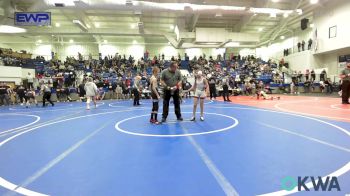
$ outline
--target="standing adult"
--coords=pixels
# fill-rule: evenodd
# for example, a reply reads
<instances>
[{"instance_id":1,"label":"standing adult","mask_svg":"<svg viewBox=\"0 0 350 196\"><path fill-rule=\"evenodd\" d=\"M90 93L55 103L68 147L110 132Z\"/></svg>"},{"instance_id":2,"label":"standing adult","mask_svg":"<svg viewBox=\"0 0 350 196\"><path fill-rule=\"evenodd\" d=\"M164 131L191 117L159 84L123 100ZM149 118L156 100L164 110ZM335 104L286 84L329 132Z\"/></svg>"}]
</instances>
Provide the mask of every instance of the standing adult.
<instances>
[{"instance_id":1,"label":"standing adult","mask_svg":"<svg viewBox=\"0 0 350 196\"><path fill-rule=\"evenodd\" d=\"M137 76L134 78L134 82L132 91L134 96L134 100L133 105L136 106L140 105L140 99L141 83L141 76L137 75L139 76Z\"/></svg>"},{"instance_id":2,"label":"standing adult","mask_svg":"<svg viewBox=\"0 0 350 196\"><path fill-rule=\"evenodd\" d=\"M33 84L34 80L33 74L32 76L30 72L29 71L26 77L27 81L27 89L34 88Z\"/></svg>"},{"instance_id":3,"label":"standing adult","mask_svg":"<svg viewBox=\"0 0 350 196\"><path fill-rule=\"evenodd\" d=\"M349 102L350 92L350 61L348 61L345 69L341 71L340 77L342 80L342 104L350 104Z\"/></svg>"},{"instance_id":4,"label":"standing adult","mask_svg":"<svg viewBox=\"0 0 350 196\"><path fill-rule=\"evenodd\" d=\"M305 41L303 40L301 44L302 48L302 51L306 50L305 49Z\"/></svg>"},{"instance_id":5,"label":"standing adult","mask_svg":"<svg viewBox=\"0 0 350 196\"><path fill-rule=\"evenodd\" d=\"M212 74L210 78L209 76L209 84L210 98L212 101L212 98L216 99L216 77L213 75Z\"/></svg>"},{"instance_id":6,"label":"standing adult","mask_svg":"<svg viewBox=\"0 0 350 196\"><path fill-rule=\"evenodd\" d=\"M0 105L4 105L9 106L10 101L8 90L9 87L5 84L7 83L0 83Z\"/></svg>"},{"instance_id":7,"label":"standing adult","mask_svg":"<svg viewBox=\"0 0 350 196\"><path fill-rule=\"evenodd\" d=\"M80 100L81 102L84 98L86 93L85 88L85 78L82 83L78 86L78 91Z\"/></svg>"},{"instance_id":8,"label":"standing adult","mask_svg":"<svg viewBox=\"0 0 350 196\"><path fill-rule=\"evenodd\" d=\"M316 75L314 70L312 68L311 74L310 72L311 78L311 82L314 82L316 78Z\"/></svg>"},{"instance_id":9,"label":"standing adult","mask_svg":"<svg viewBox=\"0 0 350 196\"><path fill-rule=\"evenodd\" d=\"M178 121L182 121L183 119L181 115L180 100L180 96L179 92L181 87L182 79L181 73L178 69L178 64L175 62L171 62L169 68L162 71L161 76L161 83L163 87L163 107L162 122L166 122L166 120L168 116L169 110L169 106L170 98L173 97L173 100L175 109L175 113Z\"/></svg>"},{"instance_id":10,"label":"standing adult","mask_svg":"<svg viewBox=\"0 0 350 196\"><path fill-rule=\"evenodd\" d=\"M229 79L226 75L222 80L223 93L222 94L224 101L226 101L231 102L229 98Z\"/></svg>"},{"instance_id":11,"label":"standing adult","mask_svg":"<svg viewBox=\"0 0 350 196\"><path fill-rule=\"evenodd\" d=\"M301 50L301 42L299 42L297 43L298 51L299 53Z\"/></svg>"},{"instance_id":12,"label":"standing adult","mask_svg":"<svg viewBox=\"0 0 350 196\"><path fill-rule=\"evenodd\" d=\"M313 41L311 38L308 40L308 50L311 50Z\"/></svg>"},{"instance_id":13,"label":"standing adult","mask_svg":"<svg viewBox=\"0 0 350 196\"><path fill-rule=\"evenodd\" d=\"M45 103L47 100L53 107L54 105L54 104L51 100L51 90L48 85L43 82L45 81L42 81L41 84L41 90L43 93L43 105L41 106L45 107L46 106Z\"/></svg>"},{"instance_id":14,"label":"standing adult","mask_svg":"<svg viewBox=\"0 0 350 196\"><path fill-rule=\"evenodd\" d=\"M321 72L320 77L320 81L326 81L327 75L327 73L325 69Z\"/></svg>"},{"instance_id":15,"label":"standing adult","mask_svg":"<svg viewBox=\"0 0 350 196\"><path fill-rule=\"evenodd\" d=\"M24 84L20 84L16 89L17 98L20 100L20 104L23 105L27 102L26 97L25 95L27 90L26 89L23 85Z\"/></svg>"},{"instance_id":16,"label":"standing adult","mask_svg":"<svg viewBox=\"0 0 350 196\"><path fill-rule=\"evenodd\" d=\"M97 108L96 98L98 94L98 89L95 83L94 83L92 78L90 78L92 77L88 78L87 83L86 83L84 88L86 93L87 99L87 108L85 109L90 110L90 104L91 100L93 100L95 108Z\"/></svg>"},{"instance_id":17,"label":"standing adult","mask_svg":"<svg viewBox=\"0 0 350 196\"><path fill-rule=\"evenodd\" d=\"M305 76L305 81L308 81L310 76L310 72L309 69L306 69Z\"/></svg>"}]
</instances>

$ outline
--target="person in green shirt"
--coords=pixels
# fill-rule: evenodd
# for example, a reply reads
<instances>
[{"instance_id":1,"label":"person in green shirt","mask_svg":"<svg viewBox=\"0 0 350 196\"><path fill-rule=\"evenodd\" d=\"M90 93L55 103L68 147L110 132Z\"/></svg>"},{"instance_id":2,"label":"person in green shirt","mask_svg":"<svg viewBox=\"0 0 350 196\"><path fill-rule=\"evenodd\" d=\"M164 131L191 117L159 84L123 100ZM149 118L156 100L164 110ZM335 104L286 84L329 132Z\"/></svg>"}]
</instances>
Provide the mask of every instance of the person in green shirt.
<instances>
[{"instance_id":1,"label":"person in green shirt","mask_svg":"<svg viewBox=\"0 0 350 196\"><path fill-rule=\"evenodd\" d=\"M348 61L345 69L341 71L340 77L342 80L342 104L350 104L349 102L350 92L350 61Z\"/></svg>"},{"instance_id":2,"label":"person in green shirt","mask_svg":"<svg viewBox=\"0 0 350 196\"><path fill-rule=\"evenodd\" d=\"M161 76L161 84L163 88L163 107L162 122L166 122L166 120L168 116L169 110L169 106L170 98L173 97L174 104L175 108L175 112L178 121L183 121L183 119L181 115L180 102L180 96L179 92L182 87L182 78L181 73L178 69L178 64L175 62L171 62L170 67L162 71Z\"/></svg>"}]
</instances>

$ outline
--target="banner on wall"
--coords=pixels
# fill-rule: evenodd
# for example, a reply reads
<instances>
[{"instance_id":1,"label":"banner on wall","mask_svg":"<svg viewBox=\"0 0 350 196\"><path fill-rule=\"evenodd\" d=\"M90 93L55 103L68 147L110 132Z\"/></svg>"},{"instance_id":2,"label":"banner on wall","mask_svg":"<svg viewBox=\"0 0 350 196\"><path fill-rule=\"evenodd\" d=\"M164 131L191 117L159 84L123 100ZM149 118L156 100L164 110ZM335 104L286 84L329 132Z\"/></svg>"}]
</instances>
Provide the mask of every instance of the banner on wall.
<instances>
[{"instance_id":1,"label":"banner on wall","mask_svg":"<svg viewBox=\"0 0 350 196\"><path fill-rule=\"evenodd\" d=\"M51 24L51 12L15 12L14 15L14 22L16 26L50 26Z\"/></svg>"}]
</instances>

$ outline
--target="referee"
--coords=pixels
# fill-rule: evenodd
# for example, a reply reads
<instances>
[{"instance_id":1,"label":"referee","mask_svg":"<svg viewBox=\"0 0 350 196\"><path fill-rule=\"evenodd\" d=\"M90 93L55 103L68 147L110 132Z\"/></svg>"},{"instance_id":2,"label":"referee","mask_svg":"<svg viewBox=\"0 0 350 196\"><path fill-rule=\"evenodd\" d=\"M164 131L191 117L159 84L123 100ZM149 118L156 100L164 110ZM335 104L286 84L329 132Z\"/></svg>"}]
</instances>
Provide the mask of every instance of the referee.
<instances>
[{"instance_id":1,"label":"referee","mask_svg":"<svg viewBox=\"0 0 350 196\"><path fill-rule=\"evenodd\" d=\"M179 91L181 87L182 82L182 78L181 73L177 68L178 66L176 62L171 62L171 63L168 69L163 70L161 74L161 83L163 87L163 107L162 122L166 122L166 120L168 116L169 110L169 106L170 98L173 97L174 104L175 108L175 112L178 121L183 121L183 119L181 115L180 102L180 98Z\"/></svg>"},{"instance_id":2,"label":"referee","mask_svg":"<svg viewBox=\"0 0 350 196\"><path fill-rule=\"evenodd\" d=\"M340 77L342 80L342 104L350 104L349 102L350 92L350 61L347 62L347 67L343 70L341 72Z\"/></svg>"}]
</instances>

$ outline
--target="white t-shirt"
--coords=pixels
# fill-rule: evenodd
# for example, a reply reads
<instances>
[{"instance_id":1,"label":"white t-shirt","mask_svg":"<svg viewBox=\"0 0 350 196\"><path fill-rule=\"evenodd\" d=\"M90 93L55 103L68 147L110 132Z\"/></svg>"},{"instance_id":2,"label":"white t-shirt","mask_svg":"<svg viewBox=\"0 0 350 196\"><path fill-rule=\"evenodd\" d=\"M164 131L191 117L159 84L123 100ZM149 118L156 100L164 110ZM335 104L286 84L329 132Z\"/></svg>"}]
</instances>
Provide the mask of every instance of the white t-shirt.
<instances>
[{"instance_id":1,"label":"white t-shirt","mask_svg":"<svg viewBox=\"0 0 350 196\"><path fill-rule=\"evenodd\" d=\"M33 83L33 76L31 75L27 75L27 77L26 77L28 81L28 83Z\"/></svg>"}]
</instances>

